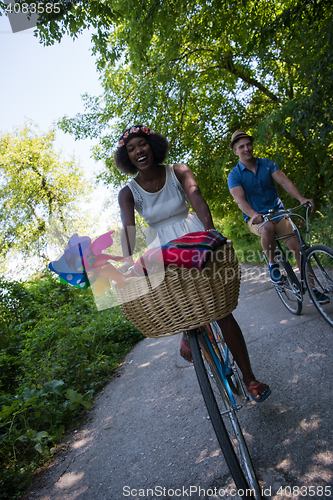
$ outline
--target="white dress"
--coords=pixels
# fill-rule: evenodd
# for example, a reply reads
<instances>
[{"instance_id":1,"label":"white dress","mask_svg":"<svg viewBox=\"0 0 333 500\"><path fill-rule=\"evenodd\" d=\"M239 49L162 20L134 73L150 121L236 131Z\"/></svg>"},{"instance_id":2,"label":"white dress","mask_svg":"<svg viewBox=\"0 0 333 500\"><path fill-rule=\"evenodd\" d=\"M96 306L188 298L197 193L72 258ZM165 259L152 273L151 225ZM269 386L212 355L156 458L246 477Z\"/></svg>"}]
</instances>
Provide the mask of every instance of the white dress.
<instances>
[{"instance_id":1,"label":"white dress","mask_svg":"<svg viewBox=\"0 0 333 500\"><path fill-rule=\"evenodd\" d=\"M179 237L192 232L203 231L204 227L197 215L189 210L189 202L181 184L175 174L173 165L165 165L166 175L165 185L160 190L155 193L146 192L133 178L128 185L133 195L135 210L141 215L148 225L148 230L146 236L147 245L149 249L158 246L163 245L172 240Z\"/></svg>"}]
</instances>

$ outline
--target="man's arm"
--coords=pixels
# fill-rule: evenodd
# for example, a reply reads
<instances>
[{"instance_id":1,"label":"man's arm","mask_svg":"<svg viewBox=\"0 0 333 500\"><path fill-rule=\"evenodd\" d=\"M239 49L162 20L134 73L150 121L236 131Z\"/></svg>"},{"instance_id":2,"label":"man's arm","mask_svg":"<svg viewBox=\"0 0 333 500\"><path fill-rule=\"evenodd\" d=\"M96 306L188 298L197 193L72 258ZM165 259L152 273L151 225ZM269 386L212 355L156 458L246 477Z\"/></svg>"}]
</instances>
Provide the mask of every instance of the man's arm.
<instances>
[{"instance_id":1,"label":"man's arm","mask_svg":"<svg viewBox=\"0 0 333 500\"><path fill-rule=\"evenodd\" d=\"M275 182L282 186L285 191L290 195L296 199L302 204L307 202L311 203L311 211L314 212L314 203L312 199L305 198L300 192L293 182L280 170L278 170L271 174Z\"/></svg>"},{"instance_id":2,"label":"man's arm","mask_svg":"<svg viewBox=\"0 0 333 500\"><path fill-rule=\"evenodd\" d=\"M231 194L235 200L238 206L241 210L243 212L251 218L253 224L260 224L261 221L262 223L262 216L256 212L246 200L245 195L244 189L240 186L236 186L236 187L230 189Z\"/></svg>"}]
</instances>

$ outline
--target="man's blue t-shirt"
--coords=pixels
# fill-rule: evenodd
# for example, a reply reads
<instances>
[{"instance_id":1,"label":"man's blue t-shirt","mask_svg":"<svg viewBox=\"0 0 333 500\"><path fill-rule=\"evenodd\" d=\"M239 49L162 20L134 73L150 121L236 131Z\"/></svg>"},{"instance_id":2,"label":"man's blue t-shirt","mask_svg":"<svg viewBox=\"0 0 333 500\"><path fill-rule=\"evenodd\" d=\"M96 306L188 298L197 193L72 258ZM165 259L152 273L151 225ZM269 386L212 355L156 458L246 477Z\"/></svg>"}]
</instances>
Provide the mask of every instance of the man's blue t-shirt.
<instances>
[{"instance_id":1,"label":"man's blue t-shirt","mask_svg":"<svg viewBox=\"0 0 333 500\"><path fill-rule=\"evenodd\" d=\"M272 175L276 171L280 169L272 160L263 158L255 158L255 173L246 168L241 161L232 169L228 177L228 184L229 190L240 185L244 190L246 200L255 211L259 213L265 213L270 209L274 209L285 210L276 188ZM251 218L242 211L245 222Z\"/></svg>"}]
</instances>

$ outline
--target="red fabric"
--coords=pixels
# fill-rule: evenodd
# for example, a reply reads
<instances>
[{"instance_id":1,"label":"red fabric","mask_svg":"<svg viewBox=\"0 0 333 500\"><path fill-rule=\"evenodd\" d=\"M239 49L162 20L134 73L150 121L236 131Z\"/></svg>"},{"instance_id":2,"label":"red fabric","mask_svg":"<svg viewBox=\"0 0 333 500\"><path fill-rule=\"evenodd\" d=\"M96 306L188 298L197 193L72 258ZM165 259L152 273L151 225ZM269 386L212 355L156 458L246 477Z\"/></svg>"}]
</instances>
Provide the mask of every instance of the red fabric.
<instances>
[{"instance_id":1,"label":"red fabric","mask_svg":"<svg viewBox=\"0 0 333 500\"><path fill-rule=\"evenodd\" d=\"M129 276L142 276L161 269L161 266L167 266L169 265L178 267L203 269L209 260L211 253L224 244L227 240L223 235L216 231L202 231L200 232L190 233L171 241L167 244L147 251L136 263Z\"/></svg>"}]
</instances>

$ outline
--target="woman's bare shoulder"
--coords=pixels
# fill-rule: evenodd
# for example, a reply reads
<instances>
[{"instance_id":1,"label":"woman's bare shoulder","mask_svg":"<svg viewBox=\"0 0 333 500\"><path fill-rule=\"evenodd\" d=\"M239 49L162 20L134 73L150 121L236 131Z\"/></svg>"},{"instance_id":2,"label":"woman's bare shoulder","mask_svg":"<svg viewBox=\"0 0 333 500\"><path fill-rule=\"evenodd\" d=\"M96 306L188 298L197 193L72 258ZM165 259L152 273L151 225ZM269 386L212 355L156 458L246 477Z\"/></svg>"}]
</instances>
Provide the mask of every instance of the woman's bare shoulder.
<instances>
[{"instance_id":1,"label":"woman's bare shoulder","mask_svg":"<svg viewBox=\"0 0 333 500\"><path fill-rule=\"evenodd\" d=\"M118 198L119 204L126 203L131 202L129 203L134 203L134 200L132 192L128 185L127 185L121 189L118 194Z\"/></svg>"},{"instance_id":2,"label":"woman's bare shoulder","mask_svg":"<svg viewBox=\"0 0 333 500\"><path fill-rule=\"evenodd\" d=\"M190 169L186 164L182 163L177 163L173 165L175 173L176 172L181 172L179 173L185 172L190 170Z\"/></svg>"},{"instance_id":3,"label":"woman's bare shoulder","mask_svg":"<svg viewBox=\"0 0 333 500\"><path fill-rule=\"evenodd\" d=\"M174 164L174 171L179 181L181 182L181 181L184 177L190 173L192 173L191 169L185 164L181 163L177 163L179 164Z\"/></svg>"}]
</instances>

